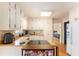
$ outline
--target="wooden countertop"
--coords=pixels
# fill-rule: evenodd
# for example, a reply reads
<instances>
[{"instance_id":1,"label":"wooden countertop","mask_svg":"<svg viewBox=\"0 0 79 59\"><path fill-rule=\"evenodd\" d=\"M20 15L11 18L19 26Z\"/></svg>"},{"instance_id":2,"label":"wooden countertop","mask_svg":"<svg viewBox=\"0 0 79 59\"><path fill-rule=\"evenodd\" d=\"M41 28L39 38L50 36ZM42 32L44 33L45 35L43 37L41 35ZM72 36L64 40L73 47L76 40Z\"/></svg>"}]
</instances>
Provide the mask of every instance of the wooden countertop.
<instances>
[{"instance_id":1,"label":"wooden countertop","mask_svg":"<svg viewBox=\"0 0 79 59\"><path fill-rule=\"evenodd\" d=\"M40 45L36 45L26 44L31 40L27 40L29 41L23 46L21 47L24 49L52 49L52 47L57 47L58 46L57 43L56 44L57 40L53 41L55 40L46 40L49 44ZM25 37L27 36L22 36ZM56 41L56 42L55 42L55 41Z\"/></svg>"},{"instance_id":2,"label":"wooden countertop","mask_svg":"<svg viewBox=\"0 0 79 59\"><path fill-rule=\"evenodd\" d=\"M58 46L46 45L30 45L27 44L21 48L24 49L52 49L57 47Z\"/></svg>"}]
</instances>

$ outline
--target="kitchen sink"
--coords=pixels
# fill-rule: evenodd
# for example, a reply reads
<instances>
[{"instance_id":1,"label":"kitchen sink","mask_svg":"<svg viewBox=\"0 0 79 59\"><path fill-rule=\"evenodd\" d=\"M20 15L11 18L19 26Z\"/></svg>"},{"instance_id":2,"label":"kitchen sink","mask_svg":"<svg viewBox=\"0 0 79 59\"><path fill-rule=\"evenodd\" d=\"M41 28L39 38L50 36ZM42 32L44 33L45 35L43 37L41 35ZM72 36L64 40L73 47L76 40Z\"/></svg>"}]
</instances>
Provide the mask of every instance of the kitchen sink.
<instances>
[{"instance_id":1,"label":"kitchen sink","mask_svg":"<svg viewBox=\"0 0 79 59\"><path fill-rule=\"evenodd\" d=\"M26 44L36 45L40 45L49 44L48 41L44 40L31 40Z\"/></svg>"}]
</instances>

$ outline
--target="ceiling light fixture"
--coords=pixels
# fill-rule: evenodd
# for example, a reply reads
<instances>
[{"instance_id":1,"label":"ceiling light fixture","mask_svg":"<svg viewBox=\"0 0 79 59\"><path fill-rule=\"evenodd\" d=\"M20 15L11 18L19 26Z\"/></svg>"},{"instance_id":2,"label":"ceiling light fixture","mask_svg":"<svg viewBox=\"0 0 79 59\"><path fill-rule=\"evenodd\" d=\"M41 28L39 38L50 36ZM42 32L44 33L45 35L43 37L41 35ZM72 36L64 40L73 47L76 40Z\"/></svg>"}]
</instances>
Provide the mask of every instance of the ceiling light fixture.
<instances>
[{"instance_id":1,"label":"ceiling light fixture","mask_svg":"<svg viewBox=\"0 0 79 59\"><path fill-rule=\"evenodd\" d=\"M41 16L49 16L53 13L52 12L44 11L45 12L41 12Z\"/></svg>"}]
</instances>

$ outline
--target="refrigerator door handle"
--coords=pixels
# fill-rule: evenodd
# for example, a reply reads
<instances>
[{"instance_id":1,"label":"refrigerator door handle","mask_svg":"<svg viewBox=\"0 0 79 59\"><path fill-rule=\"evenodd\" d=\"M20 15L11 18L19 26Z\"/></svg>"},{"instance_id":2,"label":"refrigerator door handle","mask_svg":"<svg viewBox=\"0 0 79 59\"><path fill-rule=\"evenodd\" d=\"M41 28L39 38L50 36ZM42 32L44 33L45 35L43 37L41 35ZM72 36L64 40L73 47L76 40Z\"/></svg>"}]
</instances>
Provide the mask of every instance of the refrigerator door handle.
<instances>
[{"instance_id":1,"label":"refrigerator door handle","mask_svg":"<svg viewBox=\"0 0 79 59\"><path fill-rule=\"evenodd\" d=\"M72 27L69 29L71 30L70 35L71 36L70 41L71 46L72 44Z\"/></svg>"}]
</instances>

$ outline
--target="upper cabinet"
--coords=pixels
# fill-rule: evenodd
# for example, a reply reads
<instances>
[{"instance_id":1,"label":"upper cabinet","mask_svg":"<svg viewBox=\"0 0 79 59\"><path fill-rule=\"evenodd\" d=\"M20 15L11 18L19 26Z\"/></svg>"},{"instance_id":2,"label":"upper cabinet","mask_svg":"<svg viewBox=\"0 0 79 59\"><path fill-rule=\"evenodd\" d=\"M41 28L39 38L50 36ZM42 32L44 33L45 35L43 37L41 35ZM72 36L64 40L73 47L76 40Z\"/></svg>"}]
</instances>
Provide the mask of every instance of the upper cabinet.
<instances>
[{"instance_id":1,"label":"upper cabinet","mask_svg":"<svg viewBox=\"0 0 79 59\"><path fill-rule=\"evenodd\" d=\"M16 29L21 29L21 12L20 8L16 5L15 9L16 7L15 11L16 10L15 14L16 12L15 16L17 17L15 18L16 24Z\"/></svg>"},{"instance_id":2,"label":"upper cabinet","mask_svg":"<svg viewBox=\"0 0 79 59\"><path fill-rule=\"evenodd\" d=\"M16 22L15 24L16 21L15 22L16 17L16 12L15 7L15 3L9 3L9 25L10 29L15 29L16 25Z\"/></svg>"},{"instance_id":3,"label":"upper cabinet","mask_svg":"<svg viewBox=\"0 0 79 59\"><path fill-rule=\"evenodd\" d=\"M24 14L22 11L21 13L21 29L27 29L28 23L27 25L28 21L27 22L28 18L24 16Z\"/></svg>"},{"instance_id":4,"label":"upper cabinet","mask_svg":"<svg viewBox=\"0 0 79 59\"><path fill-rule=\"evenodd\" d=\"M27 23L23 21L27 20L26 19L24 16L24 14L21 10L16 3L13 3L9 2L11 3L5 2L7 3L0 3L0 30L16 30L17 29L18 30L23 29L27 29L25 25L25 27L22 25ZM24 22L24 23L23 24L23 22Z\"/></svg>"},{"instance_id":5,"label":"upper cabinet","mask_svg":"<svg viewBox=\"0 0 79 59\"><path fill-rule=\"evenodd\" d=\"M7 29L5 30L9 29L9 3L0 3L0 30Z\"/></svg>"}]
</instances>

